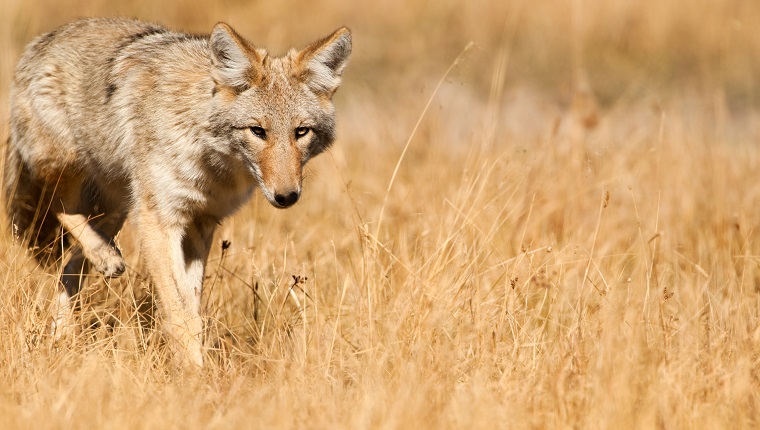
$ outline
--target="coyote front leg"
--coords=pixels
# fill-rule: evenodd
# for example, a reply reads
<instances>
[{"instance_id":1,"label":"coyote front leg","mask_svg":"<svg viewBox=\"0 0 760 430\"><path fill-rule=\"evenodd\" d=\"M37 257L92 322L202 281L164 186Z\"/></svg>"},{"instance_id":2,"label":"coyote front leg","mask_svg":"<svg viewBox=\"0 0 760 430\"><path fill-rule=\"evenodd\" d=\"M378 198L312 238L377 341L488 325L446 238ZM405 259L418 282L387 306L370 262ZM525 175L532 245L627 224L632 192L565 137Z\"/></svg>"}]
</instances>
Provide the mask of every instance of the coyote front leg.
<instances>
[{"instance_id":1,"label":"coyote front leg","mask_svg":"<svg viewBox=\"0 0 760 430\"><path fill-rule=\"evenodd\" d=\"M163 320L163 328L170 338L173 359L179 367L199 366L203 366L202 347L203 322L200 313L201 297L205 263L208 255L216 223L212 220L204 217L197 218L186 225L167 225L160 220L157 213L143 208L138 215L138 224L142 238L141 245L141 253L158 295L158 301Z\"/></svg>"},{"instance_id":2,"label":"coyote front leg","mask_svg":"<svg viewBox=\"0 0 760 430\"><path fill-rule=\"evenodd\" d=\"M75 332L71 311L71 300L79 292L88 270L88 261L101 273L107 277L113 277L121 275L125 269L125 263L119 250L113 242L113 238L119 230L124 220L124 215L105 215L99 222L101 229L89 218L89 207L86 211L81 204L81 182L71 181L63 181L55 200L61 205L56 210L56 216L61 225L67 230L72 246L72 255L62 271L59 290L55 304L54 319L51 327L54 338L59 339L66 333Z\"/></svg>"},{"instance_id":3,"label":"coyote front leg","mask_svg":"<svg viewBox=\"0 0 760 430\"><path fill-rule=\"evenodd\" d=\"M99 229L92 225L87 213L80 213L80 196L82 184L77 182L75 185L70 184L59 193L61 209L56 216L61 225L68 231L69 235L79 243L82 253L94 266L97 271L108 277L113 277L121 275L125 269L125 263L119 250L113 245L113 237L109 237ZM120 217L122 221L118 222L117 232L124 217Z\"/></svg>"}]
</instances>

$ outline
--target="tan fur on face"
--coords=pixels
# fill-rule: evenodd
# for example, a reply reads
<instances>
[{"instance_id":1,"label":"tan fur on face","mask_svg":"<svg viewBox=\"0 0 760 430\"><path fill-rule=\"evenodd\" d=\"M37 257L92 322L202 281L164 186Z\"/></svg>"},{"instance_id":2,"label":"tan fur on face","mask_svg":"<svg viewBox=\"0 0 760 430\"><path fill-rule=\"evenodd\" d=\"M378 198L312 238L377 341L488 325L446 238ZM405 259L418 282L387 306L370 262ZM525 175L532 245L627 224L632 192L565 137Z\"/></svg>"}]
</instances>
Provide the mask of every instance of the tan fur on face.
<instances>
[{"instance_id":1,"label":"tan fur on face","mask_svg":"<svg viewBox=\"0 0 760 430\"><path fill-rule=\"evenodd\" d=\"M63 226L72 242L82 248L63 270L61 300L79 291L88 262L106 276L116 276L124 270L124 263L112 240L128 213L133 215L141 236L141 252L159 296L165 330L173 340L174 359L181 365L202 365L200 296L206 259L216 224L237 210L258 186L274 206L280 193L300 193L302 169L308 160L328 147L334 139L334 108L330 100L339 83L352 46L350 32L345 28L303 49L275 59L249 42L223 22L214 27L209 37L176 33L158 25L130 20L87 19L68 24L31 42L15 70L11 96L11 122L6 171L6 204L15 227L34 247L57 250L56 233ZM301 126L310 129L307 136L296 140L294 131ZM254 136L252 127L266 127L266 137ZM107 225L101 227L93 219L108 219ZM57 328L65 319L62 315L53 325Z\"/></svg>"},{"instance_id":2,"label":"tan fur on face","mask_svg":"<svg viewBox=\"0 0 760 430\"><path fill-rule=\"evenodd\" d=\"M291 139L287 145L282 144L269 146L261 152L259 159L259 164L261 169L262 183L262 187L273 194L282 194L292 192L300 193L301 189L302 173L302 158L301 154L296 146L295 139Z\"/></svg>"}]
</instances>

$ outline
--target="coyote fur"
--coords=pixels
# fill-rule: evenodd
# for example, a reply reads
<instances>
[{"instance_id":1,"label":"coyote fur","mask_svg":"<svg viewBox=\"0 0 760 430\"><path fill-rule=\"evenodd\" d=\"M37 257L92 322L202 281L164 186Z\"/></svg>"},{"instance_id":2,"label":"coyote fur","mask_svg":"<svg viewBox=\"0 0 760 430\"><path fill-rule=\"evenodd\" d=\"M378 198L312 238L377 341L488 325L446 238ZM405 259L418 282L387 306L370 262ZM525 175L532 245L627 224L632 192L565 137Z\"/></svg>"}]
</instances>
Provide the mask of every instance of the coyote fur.
<instances>
[{"instance_id":1,"label":"coyote fur","mask_svg":"<svg viewBox=\"0 0 760 430\"><path fill-rule=\"evenodd\" d=\"M128 214L139 231L141 258L158 295L159 309L175 362L184 367L203 364L203 326L200 303L205 264L216 225L239 208L258 187L269 202L277 208L290 207L302 193L302 169L309 159L328 148L334 140L335 110L332 101L351 51L351 32L345 27L300 50L292 50L282 57L274 57L245 39L224 22L216 25L209 36L177 33L155 24L123 19L85 19L65 25L30 42L16 68L10 93L10 128L5 167L5 196L10 220L18 238L25 239L41 263L49 265L62 260L62 245L68 245L52 327L56 336L71 324L71 297L78 293L90 266L108 278L124 273L125 263L114 239Z\"/></svg>"}]
</instances>

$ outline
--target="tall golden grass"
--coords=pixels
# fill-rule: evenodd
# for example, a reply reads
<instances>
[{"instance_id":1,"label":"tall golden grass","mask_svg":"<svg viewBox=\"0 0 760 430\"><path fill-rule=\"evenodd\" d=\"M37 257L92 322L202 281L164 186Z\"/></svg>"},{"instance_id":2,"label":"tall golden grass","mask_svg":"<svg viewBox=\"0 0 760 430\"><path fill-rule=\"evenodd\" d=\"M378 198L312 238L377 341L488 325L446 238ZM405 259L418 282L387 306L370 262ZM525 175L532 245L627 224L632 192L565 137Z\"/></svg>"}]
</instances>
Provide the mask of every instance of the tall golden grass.
<instances>
[{"instance_id":1,"label":"tall golden grass","mask_svg":"<svg viewBox=\"0 0 760 430\"><path fill-rule=\"evenodd\" d=\"M265 4L236 1L167 3L148 1L105 2L4 0L0 8L0 139L7 137L7 95L13 67L26 41L78 16L134 16L193 32L207 32L216 21L225 19L255 42L278 53L347 24L354 30L354 55L336 100L340 130L334 149L311 163L302 202L288 211L273 210L259 196L218 230L205 284L207 365L199 374L177 375L165 366L165 351L151 315L152 293L141 271L133 231L128 225L118 239L131 267L123 278L109 282L95 275L83 294L82 335L58 345L47 334L56 275L42 271L6 230L0 242L0 422L7 428L288 428L757 428L760 423L760 192L756 176L760 160L757 77L760 71L760 4L748 1L545 1L406 2L395 0L360 5L341 1Z\"/></svg>"}]
</instances>

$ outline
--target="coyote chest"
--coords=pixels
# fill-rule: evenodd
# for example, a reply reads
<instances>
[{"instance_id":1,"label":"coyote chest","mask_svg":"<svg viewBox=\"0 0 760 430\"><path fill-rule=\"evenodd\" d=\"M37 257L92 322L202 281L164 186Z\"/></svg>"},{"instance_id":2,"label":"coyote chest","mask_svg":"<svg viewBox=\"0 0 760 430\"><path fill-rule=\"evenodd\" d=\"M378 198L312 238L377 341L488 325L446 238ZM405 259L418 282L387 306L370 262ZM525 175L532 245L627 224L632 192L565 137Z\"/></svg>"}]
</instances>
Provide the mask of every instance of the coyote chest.
<instances>
[{"instance_id":1,"label":"coyote chest","mask_svg":"<svg viewBox=\"0 0 760 430\"><path fill-rule=\"evenodd\" d=\"M172 164L152 166L151 173L156 184L156 202L160 209L165 212L167 217L198 216L207 216L220 221L234 212L251 197L258 182L248 167L236 160L214 160L210 155L193 160L177 157Z\"/></svg>"}]
</instances>

